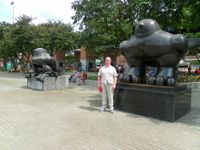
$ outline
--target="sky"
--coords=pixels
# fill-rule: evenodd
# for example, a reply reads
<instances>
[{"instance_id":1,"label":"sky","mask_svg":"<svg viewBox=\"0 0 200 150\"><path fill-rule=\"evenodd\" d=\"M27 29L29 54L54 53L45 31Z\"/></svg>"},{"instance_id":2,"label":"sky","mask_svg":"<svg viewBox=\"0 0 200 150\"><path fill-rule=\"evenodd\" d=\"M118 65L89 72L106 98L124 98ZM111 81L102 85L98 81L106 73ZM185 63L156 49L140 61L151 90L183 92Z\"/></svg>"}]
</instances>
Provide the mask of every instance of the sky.
<instances>
[{"instance_id":1,"label":"sky","mask_svg":"<svg viewBox=\"0 0 200 150\"><path fill-rule=\"evenodd\" d=\"M73 22L71 18L75 13L71 8L71 3L75 0L14 0L14 16L15 19L20 16L25 15L30 16L35 19L31 22L35 24L48 22L48 20L56 21L59 20L65 23L70 23L72 24ZM4 21L7 22L12 23L13 21L13 5L11 5L11 3L13 0L0 0L0 22Z\"/></svg>"}]
</instances>

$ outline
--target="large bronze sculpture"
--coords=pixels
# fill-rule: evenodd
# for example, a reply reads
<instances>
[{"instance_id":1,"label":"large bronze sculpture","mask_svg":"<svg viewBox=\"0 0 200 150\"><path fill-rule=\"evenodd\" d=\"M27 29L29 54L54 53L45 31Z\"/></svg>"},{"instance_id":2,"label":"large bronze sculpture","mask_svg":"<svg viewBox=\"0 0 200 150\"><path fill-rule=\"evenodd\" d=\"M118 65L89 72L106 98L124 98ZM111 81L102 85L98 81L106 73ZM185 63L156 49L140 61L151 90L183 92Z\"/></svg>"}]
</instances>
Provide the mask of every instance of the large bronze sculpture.
<instances>
[{"instance_id":1,"label":"large bronze sculpture","mask_svg":"<svg viewBox=\"0 0 200 150\"><path fill-rule=\"evenodd\" d=\"M53 77L57 77L58 75L62 75L64 72L64 62L57 60L56 60L48 54L46 50L42 48L37 48L33 50L32 64L33 68L33 72L26 76L27 78L31 78L31 76L33 76L38 80L44 80L44 77L48 77L46 76Z\"/></svg>"},{"instance_id":2,"label":"large bronze sculpture","mask_svg":"<svg viewBox=\"0 0 200 150\"><path fill-rule=\"evenodd\" d=\"M68 77L69 76L65 75L65 65L64 61L61 61L54 58L49 55L45 49L41 48L37 48L33 50L32 65L32 69L34 70L27 75L26 74L27 82L27 87L35 90L39 90L42 91L60 89L69 87L68 86Z\"/></svg>"},{"instance_id":3,"label":"large bronze sculpture","mask_svg":"<svg viewBox=\"0 0 200 150\"><path fill-rule=\"evenodd\" d=\"M181 58L183 58L188 50L200 46L200 39L189 39L180 34L175 35L161 30L157 22L151 19L146 19L141 21L136 25L135 32L134 36L127 41L125 41L120 44L120 48L121 52L125 55L127 62L130 68L124 75L120 77L120 82L118 82L115 90L114 99L115 108L130 112L163 120L173 122L180 118L190 111L191 107L191 88L185 85L176 84L177 70L177 66Z\"/></svg>"},{"instance_id":4,"label":"large bronze sculpture","mask_svg":"<svg viewBox=\"0 0 200 150\"><path fill-rule=\"evenodd\" d=\"M188 50L200 46L200 39L188 39L179 33L175 35L161 30L159 24L155 20L149 19L144 19L137 24L135 30L135 35L127 41L123 41L120 45L120 49L125 56L127 60L127 62L130 67L128 73L121 77L121 81L124 82L143 83L145 82L149 84L164 85L175 85L176 79L177 66L181 58L183 58ZM146 71L148 67L152 67L154 69L154 73L146 76L147 72Z\"/></svg>"}]
</instances>

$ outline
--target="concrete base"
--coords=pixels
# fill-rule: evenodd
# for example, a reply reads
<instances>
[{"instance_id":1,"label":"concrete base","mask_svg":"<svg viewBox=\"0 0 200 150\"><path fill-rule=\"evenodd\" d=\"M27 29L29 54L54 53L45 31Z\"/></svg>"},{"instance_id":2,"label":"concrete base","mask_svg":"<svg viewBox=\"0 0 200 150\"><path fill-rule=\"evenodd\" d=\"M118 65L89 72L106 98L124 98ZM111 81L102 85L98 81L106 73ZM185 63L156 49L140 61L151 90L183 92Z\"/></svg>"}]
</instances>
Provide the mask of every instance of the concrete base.
<instances>
[{"instance_id":1,"label":"concrete base","mask_svg":"<svg viewBox=\"0 0 200 150\"><path fill-rule=\"evenodd\" d=\"M136 84L118 83L115 92L114 96L114 100L115 108L125 111L155 118L162 120L173 122L180 118L190 111L191 107L191 89L186 86L178 86L172 87L160 86L142 85Z\"/></svg>"},{"instance_id":2,"label":"concrete base","mask_svg":"<svg viewBox=\"0 0 200 150\"><path fill-rule=\"evenodd\" d=\"M69 87L69 76L65 75L61 76L56 77L58 78L54 77L45 77L43 82L35 79L34 77L30 78L27 79L27 87L35 90L46 91L48 90L61 89Z\"/></svg>"}]
</instances>

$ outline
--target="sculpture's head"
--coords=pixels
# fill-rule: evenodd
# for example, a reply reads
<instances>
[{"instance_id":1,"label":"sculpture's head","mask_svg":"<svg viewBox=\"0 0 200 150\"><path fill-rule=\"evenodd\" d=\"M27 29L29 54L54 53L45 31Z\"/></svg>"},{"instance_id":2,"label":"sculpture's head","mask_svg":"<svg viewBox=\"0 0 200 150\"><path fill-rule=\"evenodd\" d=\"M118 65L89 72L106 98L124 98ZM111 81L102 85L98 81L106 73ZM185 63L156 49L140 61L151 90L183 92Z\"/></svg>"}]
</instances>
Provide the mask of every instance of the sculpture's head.
<instances>
[{"instance_id":1,"label":"sculpture's head","mask_svg":"<svg viewBox=\"0 0 200 150\"><path fill-rule=\"evenodd\" d=\"M38 57L44 54L45 53L46 55L47 51L45 49L41 48L37 48L33 50L33 56Z\"/></svg>"},{"instance_id":2,"label":"sculpture's head","mask_svg":"<svg viewBox=\"0 0 200 150\"><path fill-rule=\"evenodd\" d=\"M135 30L135 36L138 37L143 37L148 36L154 33L159 30L160 30L160 26L159 25L155 20L149 19L144 19L137 23Z\"/></svg>"},{"instance_id":3,"label":"sculpture's head","mask_svg":"<svg viewBox=\"0 0 200 150\"><path fill-rule=\"evenodd\" d=\"M50 59L51 57L44 48L37 48L33 50L33 59Z\"/></svg>"}]
</instances>

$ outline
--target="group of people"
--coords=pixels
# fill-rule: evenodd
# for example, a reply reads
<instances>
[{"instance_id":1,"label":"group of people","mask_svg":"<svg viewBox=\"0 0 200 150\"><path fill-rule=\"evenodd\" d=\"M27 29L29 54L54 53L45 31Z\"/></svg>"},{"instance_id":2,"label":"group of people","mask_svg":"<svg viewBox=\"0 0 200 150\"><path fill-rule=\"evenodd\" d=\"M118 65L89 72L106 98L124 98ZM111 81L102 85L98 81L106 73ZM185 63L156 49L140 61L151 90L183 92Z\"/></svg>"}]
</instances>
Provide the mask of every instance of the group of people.
<instances>
[{"instance_id":1,"label":"group of people","mask_svg":"<svg viewBox=\"0 0 200 150\"><path fill-rule=\"evenodd\" d=\"M85 82L88 77L87 72L83 71L82 72L76 71L75 70L71 76L70 76L69 80L70 82L74 82L78 84L79 85L85 84Z\"/></svg>"},{"instance_id":2,"label":"group of people","mask_svg":"<svg viewBox=\"0 0 200 150\"><path fill-rule=\"evenodd\" d=\"M198 69L197 67L194 71L194 72L196 75L200 75L200 65ZM188 75L192 74L191 73L192 67L190 65L188 68Z\"/></svg>"}]
</instances>

